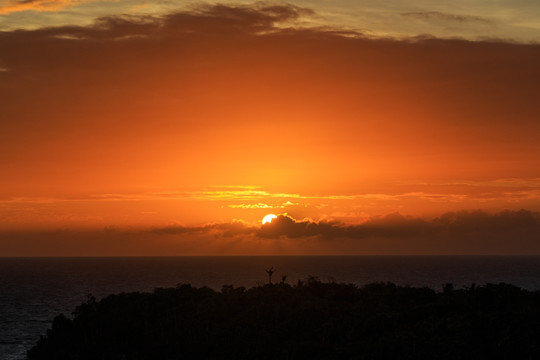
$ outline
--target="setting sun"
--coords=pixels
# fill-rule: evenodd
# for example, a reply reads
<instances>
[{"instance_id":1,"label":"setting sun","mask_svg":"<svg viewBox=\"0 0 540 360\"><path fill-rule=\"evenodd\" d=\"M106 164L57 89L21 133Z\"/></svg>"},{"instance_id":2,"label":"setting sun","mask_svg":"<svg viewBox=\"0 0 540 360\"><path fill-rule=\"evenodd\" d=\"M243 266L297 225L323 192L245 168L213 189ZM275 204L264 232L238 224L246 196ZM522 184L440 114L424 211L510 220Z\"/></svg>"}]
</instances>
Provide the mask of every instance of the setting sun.
<instances>
[{"instance_id":1,"label":"setting sun","mask_svg":"<svg viewBox=\"0 0 540 360\"><path fill-rule=\"evenodd\" d=\"M267 215L262 219L262 223L263 225L267 223L271 223L273 219L277 218L277 216L273 214L269 214Z\"/></svg>"}]
</instances>

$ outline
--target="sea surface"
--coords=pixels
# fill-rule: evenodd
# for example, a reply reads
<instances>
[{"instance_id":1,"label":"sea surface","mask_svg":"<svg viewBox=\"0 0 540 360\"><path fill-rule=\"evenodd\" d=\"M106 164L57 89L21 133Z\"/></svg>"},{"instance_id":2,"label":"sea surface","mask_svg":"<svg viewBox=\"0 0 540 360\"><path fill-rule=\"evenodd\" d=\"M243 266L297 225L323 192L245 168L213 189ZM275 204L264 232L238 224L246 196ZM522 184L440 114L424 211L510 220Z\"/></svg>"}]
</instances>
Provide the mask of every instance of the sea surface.
<instances>
[{"instance_id":1,"label":"sea surface","mask_svg":"<svg viewBox=\"0 0 540 360\"><path fill-rule=\"evenodd\" d=\"M172 287L186 282L198 287L206 286L219 290L224 285L251 287L269 282L265 269L274 268L273 281L281 281L283 275L288 283L292 284L312 276L317 277L322 281L336 281L361 285L378 281L393 282L399 285L426 286L439 291L444 283L453 283L456 288L469 286L474 283L478 285L505 282L530 290L540 290L540 256L518 256L512 257L492 256L298 256L276 256L272 257L137 257L75 258L0 258L0 360L18 360L25 359L27 351L50 326L54 317L60 313L70 316L77 305L86 301L88 293L99 299L110 294L137 291L150 291L158 287Z\"/></svg>"}]
</instances>

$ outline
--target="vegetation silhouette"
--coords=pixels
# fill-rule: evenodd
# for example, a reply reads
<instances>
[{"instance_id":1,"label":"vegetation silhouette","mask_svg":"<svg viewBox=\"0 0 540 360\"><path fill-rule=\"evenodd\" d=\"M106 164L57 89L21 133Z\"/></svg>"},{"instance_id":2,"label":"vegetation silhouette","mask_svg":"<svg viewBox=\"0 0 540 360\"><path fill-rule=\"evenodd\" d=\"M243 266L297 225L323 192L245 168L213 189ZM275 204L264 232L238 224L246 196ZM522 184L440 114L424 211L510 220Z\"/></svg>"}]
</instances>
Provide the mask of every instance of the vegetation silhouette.
<instances>
[{"instance_id":1,"label":"vegetation silhouette","mask_svg":"<svg viewBox=\"0 0 540 360\"><path fill-rule=\"evenodd\" d=\"M293 286L283 282L248 288L227 285L217 292L206 287L196 288L186 283L173 288L159 288L150 293L125 293L109 296L99 301L92 297L76 308L72 320L61 314L54 319L52 327L28 353L28 359L257 359L522 359L540 359L540 292L523 290L515 286L501 283L457 289L446 283L440 293L431 289L396 285L392 283L373 283L361 287L336 282L324 283L312 277Z\"/></svg>"},{"instance_id":2,"label":"vegetation silhouette","mask_svg":"<svg viewBox=\"0 0 540 360\"><path fill-rule=\"evenodd\" d=\"M272 284L272 276L275 271L272 266L270 269L265 270L268 275L269 279L269 284Z\"/></svg>"}]
</instances>

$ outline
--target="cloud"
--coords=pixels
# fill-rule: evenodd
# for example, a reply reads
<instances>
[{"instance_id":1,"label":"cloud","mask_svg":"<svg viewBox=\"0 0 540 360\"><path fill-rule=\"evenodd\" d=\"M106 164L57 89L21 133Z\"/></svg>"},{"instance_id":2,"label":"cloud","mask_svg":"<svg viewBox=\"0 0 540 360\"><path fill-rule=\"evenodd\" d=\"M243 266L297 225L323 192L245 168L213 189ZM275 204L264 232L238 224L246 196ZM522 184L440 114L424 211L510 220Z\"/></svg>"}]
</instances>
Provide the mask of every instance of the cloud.
<instances>
[{"instance_id":1,"label":"cloud","mask_svg":"<svg viewBox=\"0 0 540 360\"><path fill-rule=\"evenodd\" d=\"M35 11L57 11L72 6L74 6L87 1L79 0L23 0L21 1L7 1L5 5L0 6L0 15L3 15L15 12L26 11L30 10Z\"/></svg>"},{"instance_id":2,"label":"cloud","mask_svg":"<svg viewBox=\"0 0 540 360\"><path fill-rule=\"evenodd\" d=\"M278 238L282 236L290 238L317 236L333 236L340 235L342 228L332 223L322 222L314 222L310 220L304 220L298 221L289 216L283 215L278 215L278 217L271 222L263 225L256 233L257 236L268 238Z\"/></svg>"},{"instance_id":3,"label":"cloud","mask_svg":"<svg viewBox=\"0 0 540 360\"><path fill-rule=\"evenodd\" d=\"M503 179L492 181L441 183L410 183L386 185L387 193L370 193L341 195L333 194L287 193L271 192L259 187L211 187L198 190L193 189L132 193L67 194L55 197L24 197L0 196L0 216L3 228L22 228L46 226L94 226L99 227L111 223L122 225L150 225L173 221L189 222L212 221L227 218L238 218L255 223L266 212L288 212L300 216L332 221L357 222L365 221L375 215L399 211L412 215L437 214L443 209L447 211L479 208L479 204L490 212L503 208L514 209L526 208L537 210L540 197L540 186L537 179ZM108 209L122 209L118 214Z\"/></svg>"},{"instance_id":4,"label":"cloud","mask_svg":"<svg viewBox=\"0 0 540 360\"><path fill-rule=\"evenodd\" d=\"M529 210L507 210L495 213L488 213L480 210L445 213L433 219L416 218L395 213L384 216L371 217L361 224L351 225L330 221L297 220L287 215L280 215L270 223L259 226L250 226L240 223L211 225L195 229L217 237L240 238L279 240L293 243L304 239L311 239L316 244L334 246L343 250L343 243L353 253L390 254L540 254L540 214ZM179 228L179 233L187 230Z\"/></svg>"},{"instance_id":5,"label":"cloud","mask_svg":"<svg viewBox=\"0 0 540 360\"><path fill-rule=\"evenodd\" d=\"M433 220L431 226L434 232L447 232L460 234L471 233L493 233L508 232L506 233L517 232L527 229L534 229L540 232L540 215L539 213L521 209L523 210L513 211L507 210L499 213L491 214L479 210L469 212L465 211L446 213Z\"/></svg>"},{"instance_id":6,"label":"cloud","mask_svg":"<svg viewBox=\"0 0 540 360\"><path fill-rule=\"evenodd\" d=\"M218 237L231 237L240 236L253 233L256 228L239 221L230 223L220 223L194 227L179 225L173 225L162 227L155 227L149 231L154 234L167 235L197 234L217 236Z\"/></svg>"},{"instance_id":7,"label":"cloud","mask_svg":"<svg viewBox=\"0 0 540 360\"><path fill-rule=\"evenodd\" d=\"M209 28L223 30L239 29L244 31L249 28L253 29L254 31L261 30L265 31L271 28L276 24L298 19L303 16L311 16L315 14L313 10L290 4L285 4L273 5L262 2L249 5L209 5L211 4L194 7L193 14L201 16L205 20L199 25L206 30ZM173 15L169 16L169 21L176 22L186 20L186 13L178 13Z\"/></svg>"},{"instance_id":8,"label":"cloud","mask_svg":"<svg viewBox=\"0 0 540 360\"><path fill-rule=\"evenodd\" d=\"M427 20L444 21L464 23L477 23L488 24L492 22L487 19L481 17L468 15L458 15L445 13L434 11L427 12L408 12L400 14L405 17L409 17L414 18Z\"/></svg>"},{"instance_id":9,"label":"cloud","mask_svg":"<svg viewBox=\"0 0 540 360\"><path fill-rule=\"evenodd\" d=\"M271 205L263 203L258 203L254 204L236 204L228 205L228 207L232 208L251 209L265 209L280 208L284 208L284 205Z\"/></svg>"},{"instance_id":10,"label":"cloud","mask_svg":"<svg viewBox=\"0 0 540 360\"><path fill-rule=\"evenodd\" d=\"M214 224L199 227L179 226L170 226L152 229L153 233L160 234L175 235L199 233L211 233L217 236L232 236L249 234L263 238L287 238L292 239L304 237L317 237L328 240L342 238L356 239L373 238L408 238L416 236L461 235L472 235L485 236L495 234L516 234L522 231L533 231L540 236L540 213L522 209L517 211L507 210L496 213L488 213L480 210L472 211L449 212L430 220L411 216L405 216L398 213L372 217L360 224L350 225L334 221L297 220L287 215L280 214L271 223L267 223L260 226L250 226L241 222Z\"/></svg>"},{"instance_id":11,"label":"cloud","mask_svg":"<svg viewBox=\"0 0 540 360\"><path fill-rule=\"evenodd\" d=\"M370 237L386 238L390 237L407 238L414 236L434 236L451 234L458 235L477 234L481 236L498 233L514 234L524 230L533 230L540 236L540 213L525 210L513 211L509 210L492 214L478 210L446 213L432 220L427 220L410 216L404 216L398 213L389 214L385 216L373 217L359 225L347 225L337 222L317 222L309 220L296 220L288 216L280 215L271 223L264 225L256 232L257 236L272 238L283 236L290 238L317 236L328 239L342 238L359 239Z\"/></svg>"},{"instance_id":12,"label":"cloud","mask_svg":"<svg viewBox=\"0 0 540 360\"><path fill-rule=\"evenodd\" d=\"M446 213L432 219L418 218L395 213L384 216L371 217L361 224L347 224L329 221L297 220L287 215L280 215L269 224L254 226L238 221L197 226L175 225L156 227L148 229L119 227L107 227L101 230L92 229L8 230L0 231L0 252L1 256L136 255L280 255L338 254L345 255L359 254L370 255L486 254L511 255L540 254L540 214L529 210L507 211L489 213L478 210Z\"/></svg>"}]
</instances>

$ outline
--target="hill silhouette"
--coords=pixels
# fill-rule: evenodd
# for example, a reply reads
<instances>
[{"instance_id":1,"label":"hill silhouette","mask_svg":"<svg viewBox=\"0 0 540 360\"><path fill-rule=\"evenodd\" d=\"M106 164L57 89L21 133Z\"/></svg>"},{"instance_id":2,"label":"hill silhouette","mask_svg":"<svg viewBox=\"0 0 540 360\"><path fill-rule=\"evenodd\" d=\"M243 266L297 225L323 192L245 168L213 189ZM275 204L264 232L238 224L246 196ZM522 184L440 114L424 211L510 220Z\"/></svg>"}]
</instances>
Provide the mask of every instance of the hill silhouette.
<instances>
[{"instance_id":1,"label":"hill silhouette","mask_svg":"<svg viewBox=\"0 0 540 360\"><path fill-rule=\"evenodd\" d=\"M320 282L315 277L292 286L283 282L250 288L224 286L220 291L183 284L173 288L159 288L150 293L125 293L109 296L99 301L92 297L76 308L72 320L61 314L54 319L52 327L27 354L29 359L326 359L540 359L540 293L524 290L508 284L490 284L458 289L447 283L439 293L431 289L400 286L390 283L373 283L360 287L350 284Z\"/></svg>"}]
</instances>

